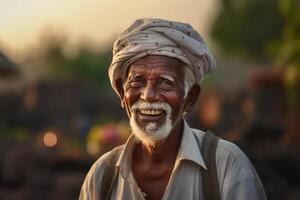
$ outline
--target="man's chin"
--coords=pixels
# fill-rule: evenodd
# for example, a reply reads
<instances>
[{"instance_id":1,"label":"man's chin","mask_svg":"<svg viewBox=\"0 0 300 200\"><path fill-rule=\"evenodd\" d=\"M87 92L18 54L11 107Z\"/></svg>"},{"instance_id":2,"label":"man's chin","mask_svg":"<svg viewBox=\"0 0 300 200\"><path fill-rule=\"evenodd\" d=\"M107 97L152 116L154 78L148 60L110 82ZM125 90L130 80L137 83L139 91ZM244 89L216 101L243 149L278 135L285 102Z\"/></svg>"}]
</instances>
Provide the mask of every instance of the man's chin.
<instances>
[{"instance_id":1,"label":"man's chin","mask_svg":"<svg viewBox=\"0 0 300 200\"><path fill-rule=\"evenodd\" d=\"M166 121L163 125L159 126L158 126L156 122L151 122L147 123L146 127L142 127L139 125L138 124L134 118L133 116L130 120L130 125L134 135L136 136L136 138L140 140L143 144L148 145L153 145L166 139L170 133L172 128L170 120L166 120Z\"/></svg>"}]
</instances>

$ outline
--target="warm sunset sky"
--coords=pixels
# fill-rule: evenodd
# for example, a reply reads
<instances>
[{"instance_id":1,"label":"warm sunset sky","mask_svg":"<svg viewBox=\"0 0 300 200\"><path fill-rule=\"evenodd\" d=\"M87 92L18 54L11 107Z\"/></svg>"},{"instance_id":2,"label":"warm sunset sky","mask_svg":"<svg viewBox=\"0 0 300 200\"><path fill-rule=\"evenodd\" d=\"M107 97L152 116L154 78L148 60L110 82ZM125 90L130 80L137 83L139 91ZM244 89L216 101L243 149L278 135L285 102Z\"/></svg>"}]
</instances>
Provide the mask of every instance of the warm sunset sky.
<instances>
[{"instance_id":1,"label":"warm sunset sky","mask_svg":"<svg viewBox=\"0 0 300 200\"><path fill-rule=\"evenodd\" d=\"M67 34L68 38L75 43L79 40L87 38L98 43L108 44L123 30L131 24L137 18L145 17L166 18L191 23L195 28L201 32L205 39L208 37L208 28L219 6L218 5L219 0L0 0L0 48L3 46L12 50L19 50L29 45L36 44L42 32L46 30L50 27L53 30Z\"/></svg>"}]
</instances>

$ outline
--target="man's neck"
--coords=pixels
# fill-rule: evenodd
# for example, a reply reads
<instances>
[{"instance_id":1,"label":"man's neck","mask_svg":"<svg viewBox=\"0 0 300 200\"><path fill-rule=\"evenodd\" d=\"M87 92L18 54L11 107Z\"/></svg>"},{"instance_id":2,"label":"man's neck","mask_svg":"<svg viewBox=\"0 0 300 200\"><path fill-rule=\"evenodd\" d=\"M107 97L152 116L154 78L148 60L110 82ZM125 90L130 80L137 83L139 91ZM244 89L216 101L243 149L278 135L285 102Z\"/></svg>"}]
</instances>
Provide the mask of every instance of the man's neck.
<instances>
[{"instance_id":1,"label":"man's neck","mask_svg":"<svg viewBox=\"0 0 300 200\"><path fill-rule=\"evenodd\" d=\"M176 158L181 141L181 139L183 131L183 121L179 121L181 122L177 123L170 134L165 140L157 142L152 145L140 143L137 147L135 153L140 152L138 155L134 155L140 158L137 159L145 160L144 159L155 164L157 164L167 162L173 162Z\"/></svg>"}]
</instances>

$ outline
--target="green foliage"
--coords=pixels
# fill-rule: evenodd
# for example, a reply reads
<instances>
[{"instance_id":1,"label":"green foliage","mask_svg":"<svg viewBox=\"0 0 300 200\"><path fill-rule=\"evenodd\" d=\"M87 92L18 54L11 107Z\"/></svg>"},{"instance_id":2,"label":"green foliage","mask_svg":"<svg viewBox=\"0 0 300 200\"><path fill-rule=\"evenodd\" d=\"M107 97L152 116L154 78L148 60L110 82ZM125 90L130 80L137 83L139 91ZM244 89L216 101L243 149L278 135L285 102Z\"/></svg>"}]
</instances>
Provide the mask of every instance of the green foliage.
<instances>
[{"instance_id":1,"label":"green foliage","mask_svg":"<svg viewBox=\"0 0 300 200\"><path fill-rule=\"evenodd\" d=\"M65 50L67 47L67 38L61 34L46 33L42 39L44 44L42 49L40 53L43 58L45 63L49 66L50 70L50 77L54 79L74 79L83 81L91 85L105 89L110 87L108 76L108 68L110 64L111 60L111 53L109 52L100 53L92 49L89 44L83 43L79 46L76 54L72 55L66 55Z\"/></svg>"},{"instance_id":2,"label":"green foliage","mask_svg":"<svg viewBox=\"0 0 300 200\"><path fill-rule=\"evenodd\" d=\"M280 47L280 41L284 24L284 19L280 14L278 8L278 0L222 0L223 7L212 27L212 36L218 43L225 52L249 57L260 58L267 58L276 55Z\"/></svg>"},{"instance_id":3,"label":"green foliage","mask_svg":"<svg viewBox=\"0 0 300 200\"><path fill-rule=\"evenodd\" d=\"M300 109L300 74L299 63L297 64L289 64L287 67L287 71L285 79L286 82L285 87L286 85L287 96L290 106L296 108Z\"/></svg>"},{"instance_id":4,"label":"green foliage","mask_svg":"<svg viewBox=\"0 0 300 200\"><path fill-rule=\"evenodd\" d=\"M286 81L286 86L288 94L288 99L291 106L295 108L300 109L300 53L300 0L280 0L280 10L286 21L286 26L285 24L283 35L283 39L281 51L279 59L279 62L287 66Z\"/></svg>"},{"instance_id":5,"label":"green foliage","mask_svg":"<svg viewBox=\"0 0 300 200\"><path fill-rule=\"evenodd\" d=\"M22 141L20 142L28 141L30 138L30 134L29 130L24 127L15 127L13 128L7 127L3 124L0 124L0 138L13 139L11 140L18 141Z\"/></svg>"},{"instance_id":6,"label":"green foliage","mask_svg":"<svg viewBox=\"0 0 300 200\"><path fill-rule=\"evenodd\" d=\"M85 49L80 49L78 53L72 57L66 57L63 62L61 62L57 71L63 74L67 73L72 76L85 81L94 85L99 86L102 88L106 88L110 87L109 84L108 73L107 71L110 64L111 53L106 53L102 54L93 52L91 50L84 48Z\"/></svg>"},{"instance_id":7,"label":"green foliage","mask_svg":"<svg viewBox=\"0 0 300 200\"><path fill-rule=\"evenodd\" d=\"M285 19L286 22L283 33L283 38L280 61L283 63L298 63L299 66L300 64L300 1L298 0L281 0L280 3L280 10Z\"/></svg>"}]
</instances>

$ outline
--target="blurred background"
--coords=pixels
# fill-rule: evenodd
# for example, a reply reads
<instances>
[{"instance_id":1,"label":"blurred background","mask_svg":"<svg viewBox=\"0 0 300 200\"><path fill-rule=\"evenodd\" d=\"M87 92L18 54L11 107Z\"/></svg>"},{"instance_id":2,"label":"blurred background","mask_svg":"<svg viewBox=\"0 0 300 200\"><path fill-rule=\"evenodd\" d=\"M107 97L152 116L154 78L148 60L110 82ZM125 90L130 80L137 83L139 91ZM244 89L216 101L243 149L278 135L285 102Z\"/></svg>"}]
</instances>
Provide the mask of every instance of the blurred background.
<instances>
[{"instance_id":1,"label":"blurred background","mask_svg":"<svg viewBox=\"0 0 300 200\"><path fill-rule=\"evenodd\" d=\"M167 0L163 1L127 0L40 0L1 0L0 13L0 199L77 199L84 178L91 165L100 155L126 140L130 133L127 117L109 83L107 72L111 59L112 44L116 37L136 19L143 17L165 18L190 23L201 33L217 58L218 68L214 73L206 77L198 103L193 112L187 119L193 127L205 130L213 130L218 135L239 145L251 160L261 178L269 199L300 199L300 158L299 154L300 132L300 0Z\"/></svg>"}]
</instances>

